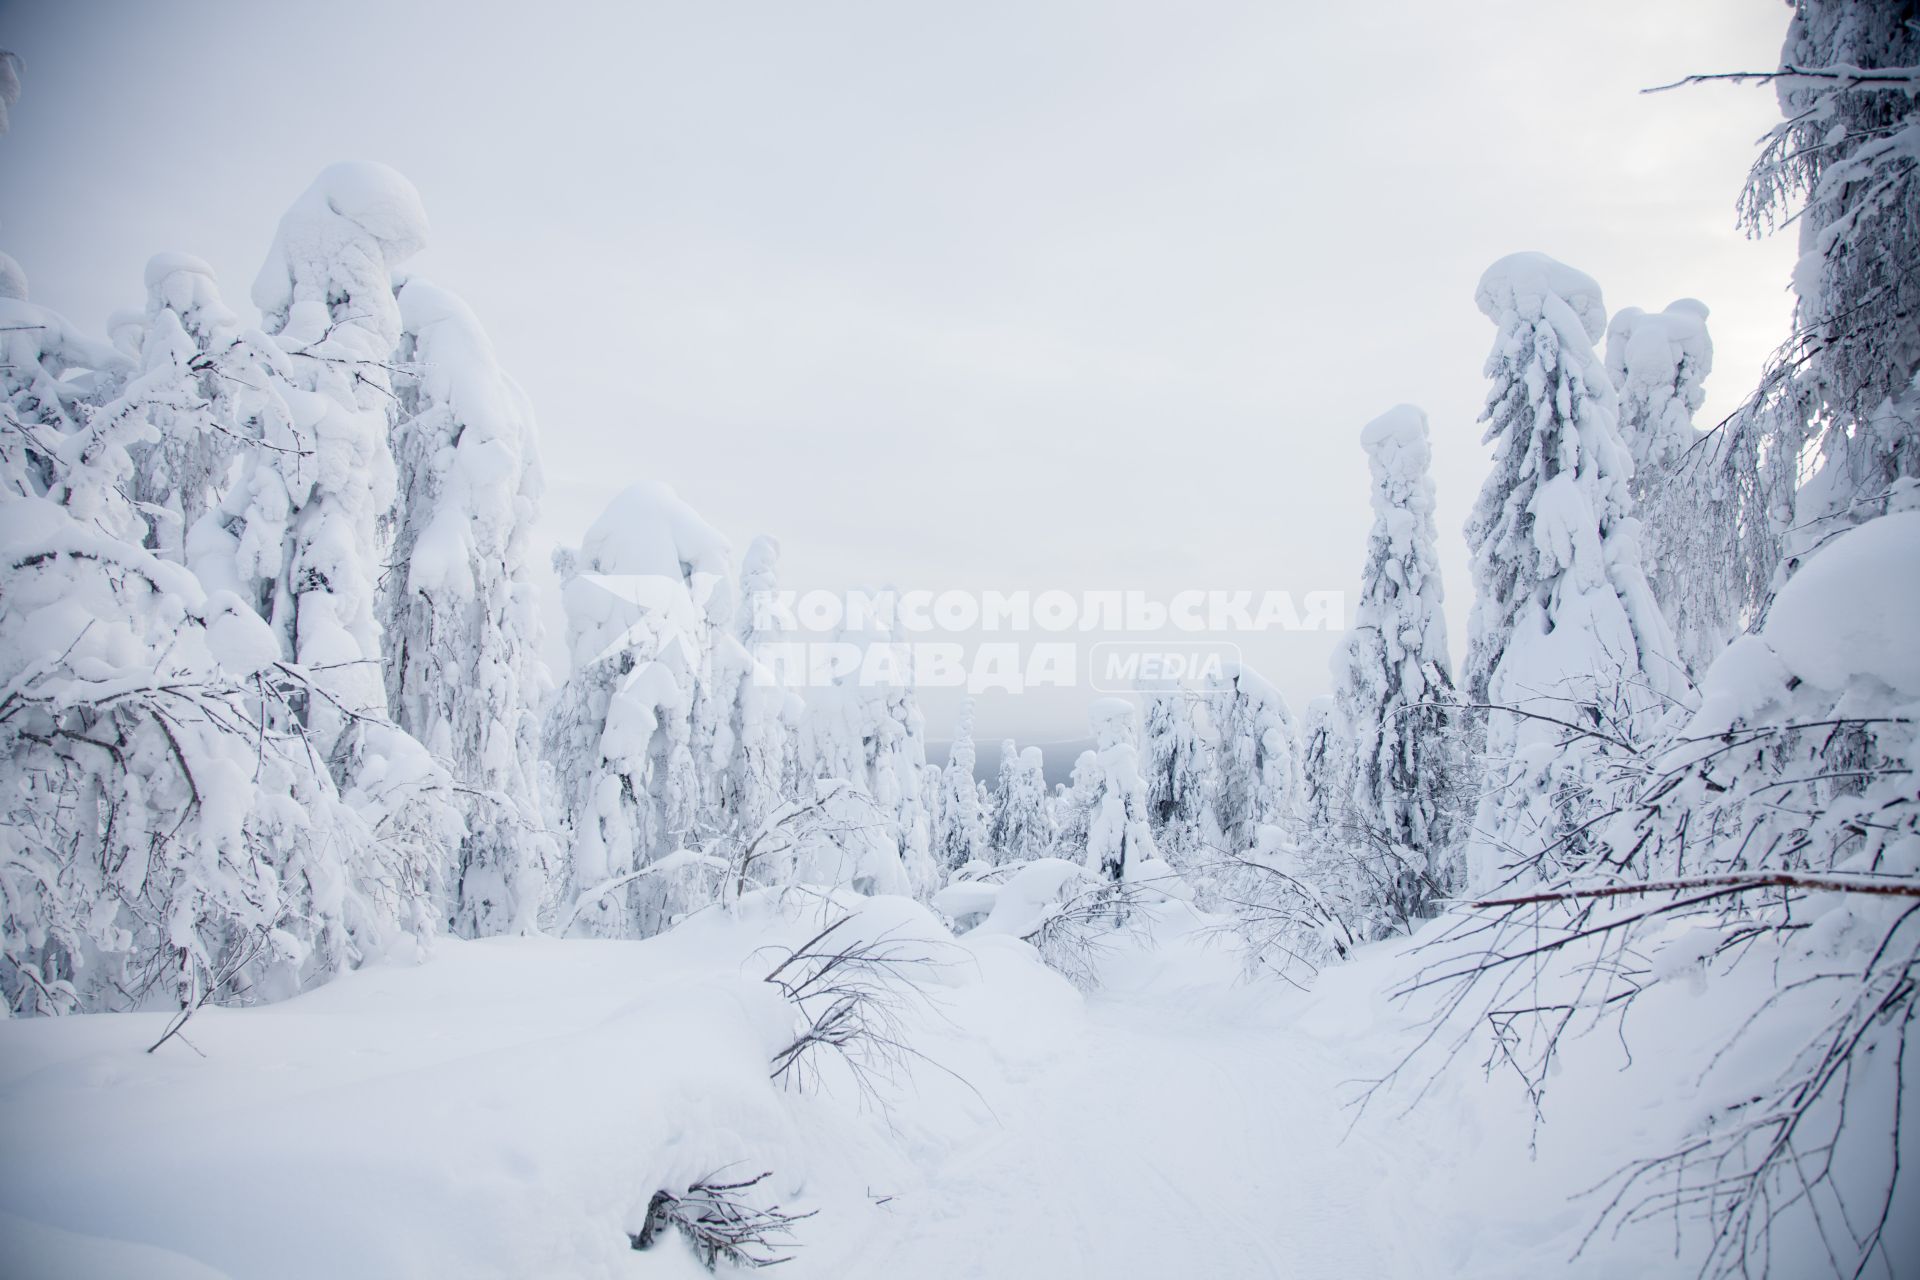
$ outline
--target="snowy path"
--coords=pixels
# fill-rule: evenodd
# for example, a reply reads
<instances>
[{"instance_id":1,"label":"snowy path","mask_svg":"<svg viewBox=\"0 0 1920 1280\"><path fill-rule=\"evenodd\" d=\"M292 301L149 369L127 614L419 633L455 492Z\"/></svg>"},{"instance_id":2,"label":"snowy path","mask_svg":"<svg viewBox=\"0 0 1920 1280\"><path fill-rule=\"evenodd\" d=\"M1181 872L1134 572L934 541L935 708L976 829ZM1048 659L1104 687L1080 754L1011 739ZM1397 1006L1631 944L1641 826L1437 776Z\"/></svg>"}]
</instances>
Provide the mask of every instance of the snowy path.
<instances>
[{"instance_id":1,"label":"snowy path","mask_svg":"<svg viewBox=\"0 0 1920 1280\"><path fill-rule=\"evenodd\" d=\"M784 1090L768 1078L768 1056L793 1034L792 1009L763 982L769 940L811 936L814 922L712 919L645 943L444 942L426 964L375 965L291 1002L197 1015L188 1044L148 1055L165 1014L0 1022L0 1274L11 1276L420 1277L700 1280L707 1275L679 1245L636 1254L627 1243L654 1192L722 1170L769 1173L765 1196L811 1216L795 1229L792 1280L1283 1278L1287 1280L1452 1277L1509 1280L1561 1273L1583 1215L1565 1204L1594 1163L1575 1147L1563 1168L1524 1160L1524 1133L1473 1094L1425 1096L1419 1124L1378 1113L1349 1134L1348 1079L1380 1067L1350 1060L1393 1042L1372 993L1384 979L1352 965L1308 999L1270 984L1242 985L1229 957L1185 942L1116 957L1104 991L1084 1000L1011 939L980 939L933 988L938 1011L912 1020L914 1045L972 1087L928 1067L887 1087L884 1107L862 1109L830 1090ZM902 900L873 900L862 917L873 932L930 920ZM1671 1266L1620 1267L1617 1253L1579 1275L1673 1274Z\"/></svg>"},{"instance_id":2,"label":"snowy path","mask_svg":"<svg viewBox=\"0 0 1920 1280\"><path fill-rule=\"evenodd\" d=\"M882 1230L819 1273L888 1280L900 1277L1290 1277L1417 1276L1425 1273L1390 1195L1406 1178L1391 1176L1387 1154L1366 1130L1349 1135L1340 1086L1347 1074L1308 1038L1271 1026L1238 1027L1189 1015L1151 996L1097 997L1059 1058L993 1102L1002 1124L940 1162Z\"/></svg>"}]
</instances>

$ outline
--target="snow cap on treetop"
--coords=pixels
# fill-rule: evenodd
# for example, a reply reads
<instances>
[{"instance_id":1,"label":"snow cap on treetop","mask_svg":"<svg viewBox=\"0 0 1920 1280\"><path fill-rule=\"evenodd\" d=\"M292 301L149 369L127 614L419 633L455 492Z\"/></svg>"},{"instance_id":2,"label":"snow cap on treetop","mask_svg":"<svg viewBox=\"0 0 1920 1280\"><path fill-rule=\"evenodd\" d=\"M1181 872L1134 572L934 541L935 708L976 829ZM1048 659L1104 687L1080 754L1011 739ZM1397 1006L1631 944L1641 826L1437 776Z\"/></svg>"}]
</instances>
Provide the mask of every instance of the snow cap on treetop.
<instances>
[{"instance_id":1,"label":"snow cap on treetop","mask_svg":"<svg viewBox=\"0 0 1920 1280\"><path fill-rule=\"evenodd\" d=\"M1659 314L1651 315L1636 307L1624 308L1613 317L1606 334L1607 364L1618 380L1629 379L1653 384L1671 379L1683 356L1692 358L1697 378L1704 378L1712 369L1712 344L1705 325L1710 309L1697 299L1683 298L1672 302Z\"/></svg>"},{"instance_id":2,"label":"snow cap on treetop","mask_svg":"<svg viewBox=\"0 0 1920 1280\"><path fill-rule=\"evenodd\" d=\"M1533 319L1542 315L1546 299L1555 296L1567 305L1578 319L1590 341L1598 342L1606 332L1607 314L1599 285L1589 276L1538 252L1522 252L1503 257L1486 270L1477 287L1475 301L1482 313L1498 325L1509 312Z\"/></svg>"},{"instance_id":3,"label":"snow cap on treetop","mask_svg":"<svg viewBox=\"0 0 1920 1280\"><path fill-rule=\"evenodd\" d=\"M1395 406L1370 422L1363 429L1360 442L1367 452L1372 453L1391 443L1403 446L1425 446L1428 438L1427 418L1423 410L1411 404L1401 404Z\"/></svg>"},{"instance_id":4,"label":"snow cap on treetop","mask_svg":"<svg viewBox=\"0 0 1920 1280\"><path fill-rule=\"evenodd\" d=\"M152 256L146 265L144 275L145 288L151 293L160 289L170 277L181 273L202 276L212 281L215 277L213 270L206 262L192 255L176 252L164 252Z\"/></svg>"},{"instance_id":5,"label":"snow cap on treetop","mask_svg":"<svg viewBox=\"0 0 1920 1280\"><path fill-rule=\"evenodd\" d=\"M23 270L15 260L5 253L0 253L0 299L27 301L29 296L27 279Z\"/></svg>"},{"instance_id":6,"label":"snow cap on treetop","mask_svg":"<svg viewBox=\"0 0 1920 1280\"><path fill-rule=\"evenodd\" d=\"M1090 708L1090 719L1097 745L1102 749L1120 743L1132 743L1135 739L1135 705L1125 698L1106 697L1094 701Z\"/></svg>"},{"instance_id":7,"label":"snow cap on treetop","mask_svg":"<svg viewBox=\"0 0 1920 1280\"><path fill-rule=\"evenodd\" d=\"M427 216L417 190L400 173L378 162L354 161L336 163L325 168L282 217L272 247L252 290L252 299L264 312L283 312L294 299L296 284L311 273L324 274L332 261L348 253L360 254L371 248L378 256L378 262L364 264L389 270L425 247L429 231Z\"/></svg>"}]
</instances>

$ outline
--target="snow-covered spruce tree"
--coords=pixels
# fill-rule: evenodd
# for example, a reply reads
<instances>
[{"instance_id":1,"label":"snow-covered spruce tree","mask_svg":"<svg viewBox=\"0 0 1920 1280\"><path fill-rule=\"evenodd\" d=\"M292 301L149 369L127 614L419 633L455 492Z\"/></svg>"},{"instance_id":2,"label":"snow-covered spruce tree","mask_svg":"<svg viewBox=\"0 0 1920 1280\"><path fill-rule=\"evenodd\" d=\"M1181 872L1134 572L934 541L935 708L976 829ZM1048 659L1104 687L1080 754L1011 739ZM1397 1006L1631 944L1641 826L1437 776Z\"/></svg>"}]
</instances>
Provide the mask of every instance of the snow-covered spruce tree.
<instances>
[{"instance_id":1,"label":"snow-covered spruce tree","mask_svg":"<svg viewBox=\"0 0 1920 1280\"><path fill-rule=\"evenodd\" d=\"M554 764L554 811L569 817L570 865L560 916L574 931L597 937L651 936L703 899L711 890L700 861L660 863L695 833L705 778L696 757L695 699L709 672L716 631L732 620L731 552L725 540L664 485L642 482L619 494L589 529L579 550L563 560L571 571L562 585L571 660L569 677L553 701L544 730L545 757Z\"/></svg>"},{"instance_id":2,"label":"snow-covered spruce tree","mask_svg":"<svg viewBox=\"0 0 1920 1280\"><path fill-rule=\"evenodd\" d=\"M442 920L451 931L470 938L533 928L555 852L538 797L538 713L552 682L539 651L541 626L527 563L528 531L537 514L541 483L533 415L522 391L499 369L485 332L459 297L415 278L398 290L401 324L394 389L399 413L391 438L398 480L390 516L391 550L379 597L387 696L395 722L447 764L458 787L467 831L446 881Z\"/></svg>"},{"instance_id":3,"label":"snow-covered spruce tree","mask_svg":"<svg viewBox=\"0 0 1920 1280\"><path fill-rule=\"evenodd\" d=\"M1293 719L1279 691L1250 669L1233 662L1209 678L1206 697L1213 738L1214 788L1212 807L1229 857L1256 847L1261 826L1291 824L1297 820L1301 787L1298 744Z\"/></svg>"},{"instance_id":4,"label":"snow-covered spruce tree","mask_svg":"<svg viewBox=\"0 0 1920 1280\"><path fill-rule=\"evenodd\" d=\"M1208 805L1210 785L1208 751L1198 721L1201 710L1201 697L1186 688L1156 689L1147 694L1142 770L1148 787L1148 816L1158 850L1185 875L1211 856L1212 831Z\"/></svg>"},{"instance_id":5,"label":"snow-covered spruce tree","mask_svg":"<svg viewBox=\"0 0 1920 1280\"><path fill-rule=\"evenodd\" d=\"M946 763L941 775L935 831L934 851L937 862L950 873L987 856L986 819L981 809L975 772L976 754L973 740L974 702L970 697L963 702Z\"/></svg>"},{"instance_id":6,"label":"snow-covered spruce tree","mask_svg":"<svg viewBox=\"0 0 1920 1280\"><path fill-rule=\"evenodd\" d=\"M1605 336L1608 373L1619 394L1619 430L1633 464L1630 492L1633 510L1641 526L1642 561L1648 581L1673 633L1676 653L1689 674L1703 670L1741 626L1741 598L1735 573L1730 570L1727 544L1736 529L1735 498L1719 456L1719 442L1696 429L1693 416L1705 399L1703 380L1712 368L1712 347L1706 325L1708 308L1694 299L1680 299L1653 316L1633 307L1615 314Z\"/></svg>"},{"instance_id":7,"label":"snow-covered spruce tree","mask_svg":"<svg viewBox=\"0 0 1920 1280\"><path fill-rule=\"evenodd\" d=\"M1741 222L1753 235L1797 223L1801 256L1791 279L1796 297L1794 332L1770 360L1757 394L1731 426L1726 456L1730 475L1743 489L1742 527L1734 548L1745 568L1749 612L1758 611L1768 590L1838 530L1902 504L1920 470L1914 425L1920 409L1913 381L1920 356L1920 189L1915 170L1920 164L1920 39L1911 5L1895 0L1794 0L1779 71L1736 77L1773 80L1785 119L1766 136L1740 199ZM1797 475L1810 453L1819 463L1818 476L1795 493Z\"/></svg>"},{"instance_id":8,"label":"snow-covered spruce tree","mask_svg":"<svg viewBox=\"0 0 1920 1280\"><path fill-rule=\"evenodd\" d=\"M913 693L911 667L906 647L895 643L884 619L875 618L870 628L840 630L834 643L849 645L858 656L858 666L836 676L831 684L811 690L800 725L799 752L809 779L845 781L873 800L880 810L916 894L924 897L939 888L942 872L935 853L938 830L934 816L945 774L927 767L923 717Z\"/></svg>"},{"instance_id":9,"label":"snow-covered spruce tree","mask_svg":"<svg viewBox=\"0 0 1920 1280\"><path fill-rule=\"evenodd\" d=\"M1002 741L999 770L992 798L991 815L987 839L995 862L1024 861L1046 855L1054 836L1048 802L1043 755L1037 746L1019 750L1011 738Z\"/></svg>"},{"instance_id":10,"label":"snow-covered spruce tree","mask_svg":"<svg viewBox=\"0 0 1920 1280\"><path fill-rule=\"evenodd\" d=\"M1301 726L1302 752L1302 817L1310 840L1331 839L1334 826L1347 820L1352 780L1352 746L1350 732L1340 718L1336 699L1331 695L1321 695L1310 700Z\"/></svg>"},{"instance_id":11,"label":"snow-covered spruce tree","mask_svg":"<svg viewBox=\"0 0 1920 1280\"><path fill-rule=\"evenodd\" d=\"M1085 783L1086 825L1084 864L1088 871L1116 883L1137 877L1145 863L1159 858L1149 823L1147 785L1139 770L1138 714L1132 702L1121 698L1105 698L1095 701L1090 712L1095 742L1091 764ZM1083 781L1076 767L1075 790L1082 789Z\"/></svg>"},{"instance_id":12,"label":"snow-covered spruce tree","mask_svg":"<svg viewBox=\"0 0 1920 1280\"><path fill-rule=\"evenodd\" d=\"M801 755L800 723L806 707L798 695L779 685L779 674L762 661L761 645L779 640L769 614L778 585L779 543L768 535L755 536L739 566L740 598L735 610L731 644L721 644L716 677L731 682L731 691L722 691L721 701L733 708L727 733L708 747L723 774L717 803L741 830L751 830L765 821L782 801L800 796L806 771Z\"/></svg>"},{"instance_id":13,"label":"snow-covered spruce tree","mask_svg":"<svg viewBox=\"0 0 1920 1280\"><path fill-rule=\"evenodd\" d=\"M1373 517L1354 625L1335 661L1336 722L1349 738L1351 772L1340 804L1324 806L1331 864L1347 883L1347 924L1362 940L1376 938L1433 912L1435 901L1453 886L1453 818L1462 769L1459 716L1448 709L1455 701L1447 643L1434 523L1434 492L1426 415L1413 405L1399 405L1368 424L1360 437L1369 459Z\"/></svg>"},{"instance_id":14,"label":"snow-covered spruce tree","mask_svg":"<svg viewBox=\"0 0 1920 1280\"><path fill-rule=\"evenodd\" d=\"M1468 883L1481 888L1524 868L1576 867L1594 855L1589 820L1604 807L1613 769L1608 753L1647 734L1681 681L1669 634L1640 568L1637 523L1631 516L1631 462L1617 430L1615 393L1591 345L1605 330L1601 290L1590 278L1543 255L1526 252L1503 258L1482 275L1475 301L1499 330L1485 370L1492 383L1482 417L1494 463L1465 528L1476 588L1464 681L1466 702L1483 708L1486 779L1466 849Z\"/></svg>"}]
</instances>

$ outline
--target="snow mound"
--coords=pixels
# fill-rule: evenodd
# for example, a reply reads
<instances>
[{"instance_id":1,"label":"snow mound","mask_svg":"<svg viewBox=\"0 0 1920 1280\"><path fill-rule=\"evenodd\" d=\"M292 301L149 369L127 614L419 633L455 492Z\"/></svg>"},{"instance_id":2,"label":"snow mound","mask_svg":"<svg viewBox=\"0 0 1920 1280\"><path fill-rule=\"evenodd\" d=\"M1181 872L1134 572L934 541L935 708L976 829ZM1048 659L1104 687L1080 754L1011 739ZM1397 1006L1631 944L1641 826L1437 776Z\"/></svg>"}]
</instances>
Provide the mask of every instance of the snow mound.
<instances>
[{"instance_id":1,"label":"snow mound","mask_svg":"<svg viewBox=\"0 0 1920 1280\"><path fill-rule=\"evenodd\" d=\"M1920 591L1915 590L1920 564L1920 511L1888 514L1842 534L1806 563L1780 590L1768 614L1762 636L1793 674L1826 690L1840 691L1857 674L1869 674L1904 694L1920 694L1920 647L1913 638L1920 633Z\"/></svg>"},{"instance_id":2,"label":"snow mound","mask_svg":"<svg viewBox=\"0 0 1920 1280\"><path fill-rule=\"evenodd\" d=\"M407 179L389 167L373 162L340 162L325 168L282 218L270 251L252 290L252 300L266 314L285 314L297 298L296 292L302 283L326 280L343 260L357 260L358 274L390 269L425 247L429 232L428 219L417 191Z\"/></svg>"},{"instance_id":3,"label":"snow mound","mask_svg":"<svg viewBox=\"0 0 1920 1280\"><path fill-rule=\"evenodd\" d=\"M1534 319L1543 315L1549 298L1557 298L1572 310L1591 341L1598 342L1606 331L1607 315L1600 287L1591 277L1546 255L1535 252L1522 252L1503 257L1486 270L1477 287L1475 301L1482 313L1497 324L1510 312Z\"/></svg>"}]
</instances>

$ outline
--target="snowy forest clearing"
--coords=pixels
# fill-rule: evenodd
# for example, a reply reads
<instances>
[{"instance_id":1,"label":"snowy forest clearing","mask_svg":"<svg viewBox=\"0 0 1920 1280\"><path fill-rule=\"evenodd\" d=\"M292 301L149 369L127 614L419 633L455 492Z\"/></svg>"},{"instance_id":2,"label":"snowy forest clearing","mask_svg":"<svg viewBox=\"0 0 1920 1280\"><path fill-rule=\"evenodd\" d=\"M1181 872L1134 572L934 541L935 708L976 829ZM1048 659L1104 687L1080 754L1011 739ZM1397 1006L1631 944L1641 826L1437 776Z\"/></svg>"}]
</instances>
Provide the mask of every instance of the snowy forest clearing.
<instances>
[{"instance_id":1,"label":"snowy forest clearing","mask_svg":"<svg viewBox=\"0 0 1920 1280\"><path fill-rule=\"evenodd\" d=\"M1156 946L1110 952L1100 993L1084 998L1016 941L988 936L948 943L933 917L904 899L867 899L853 928L941 956L928 1000L902 1023L919 1058L869 1098L829 1070L817 1090L781 1088L765 1065L793 1031L792 1010L759 978L837 906L710 915L649 941L445 940L425 962L386 961L287 1002L248 1010L206 1009L154 1054L167 1014L116 1014L0 1023L0 1270L11 1276L692 1276L705 1273L677 1237L641 1254L629 1247L654 1190L718 1172L743 1178L770 1171L764 1200L796 1213L785 1274L824 1277L1689 1275L1698 1256L1674 1257L1672 1223L1662 1220L1567 1267L1598 1205L1570 1202L1600 1168L1683 1130L1693 1089L1667 1056L1635 1072L1571 1069L1536 1161L1527 1159L1526 1104L1507 1083L1455 1072L1413 1112L1377 1101L1350 1131L1356 1077L1378 1074L1408 1048L1409 1018L1375 997L1405 945L1378 947L1306 995L1275 983L1239 984L1231 948L1183 908L1160 912ZM1701 999L1679 992L1677 1021L1699 1021Z\"/></svg>"},{"instance_id":2,"label":"snowy forest clearing","mask_svg":"<svg viewBox=\"0 0 1920 1280\"><path fill-rule=\"evenodd\" d=\"M1409 404L1342 403L1366 458L1369 523L1350 628L1302 716L1230 638L1299 625L1288 592L1199 589L1217 569L1176 504L1116 504L1128 533L1192 556L1195 580L1162 601L1138 584L1037 591L796 589L769 534L742 544L656 476L645 395L607 404L638 427L607 459L627 482L575 540L542 548L543 467L533 406L473 308L415 268L431 237L421 190L382 162L329 164L283 214L241 314L203 259L163 251L101 337L69 324L0 253L0 1273L27 1276L683 1276L777 1263L822 1276L1920 1276L1912 1033L1920 1018L1920 169L1920 22L1889 0L1794 0L1779 69L1704 77L1765 82L1781 106L1738 199L1745 231L1798 225L1794 323L1738 411L1702 421L1714 349L1705 302L1609 307L1600 279L1540 251L1505 252L1480 274L1470 300L1492 328L1466 549L1473 602L1462 651L1445 615L1434 447L1467 427ZM992 779L975 739L1014 672L1050 671L1090 696L1070 778L1007 738ZM1063 658L1168 629L1223 656L1191 680L1074 678ZM921 545L856 502L851 543L896 548L913 575L972 534L958 523ZM1295 553L1262 524L1265 489L1232 536L1257 540L1275 582ZM942 763L919 696L965 681ZM751 444L696 481L708 494L777 464ZM1213 486L1238 457L1199 451L1189 478ZM0 49L0 133L23 64ZM1079 536L1019 529L1045 559ZM970 630L1007 634L962 661ZM565 625L549 666L545 609ZM1053 441L1112 451L1120 435Z\"/></svg>"}]
</instances>

